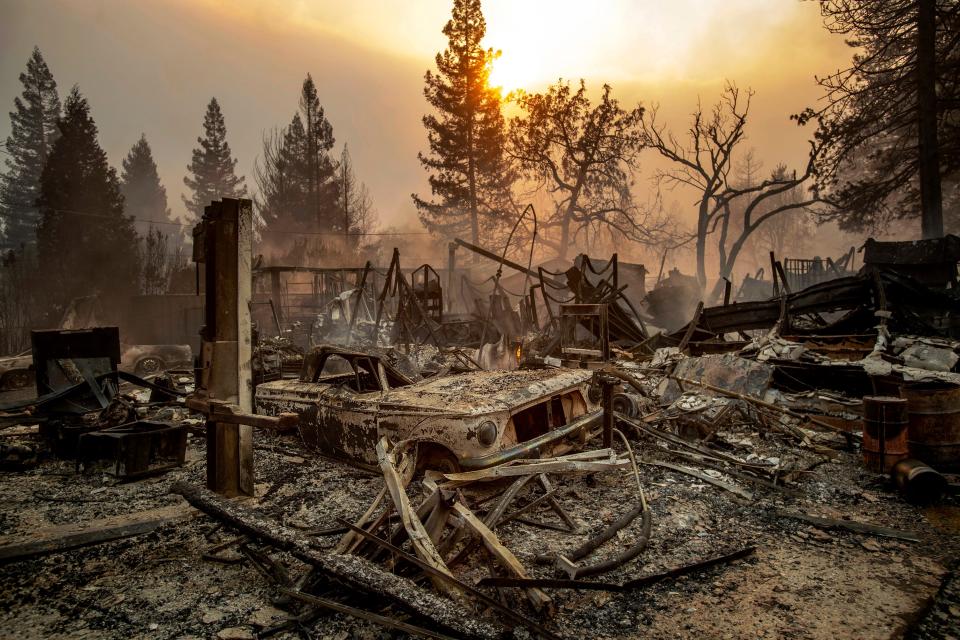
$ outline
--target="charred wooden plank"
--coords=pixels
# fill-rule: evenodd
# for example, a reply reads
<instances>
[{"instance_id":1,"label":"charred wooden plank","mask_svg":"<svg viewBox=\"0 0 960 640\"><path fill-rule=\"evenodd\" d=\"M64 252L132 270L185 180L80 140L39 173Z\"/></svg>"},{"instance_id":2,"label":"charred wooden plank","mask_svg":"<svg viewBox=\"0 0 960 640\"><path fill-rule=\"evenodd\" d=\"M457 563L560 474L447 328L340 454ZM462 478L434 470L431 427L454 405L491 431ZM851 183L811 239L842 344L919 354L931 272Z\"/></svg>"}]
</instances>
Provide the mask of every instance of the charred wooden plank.
<instances>
[{"instance_id":1,"label":"charred wooden plank","mask_svg":"<svg viewBox=\"0 0 960 640\"><path fill-rule=\"evenodd\" d=\"M776 510L776 516L793 519L809 523L822 528L838 528L857 533L897 539L914 542L921 541L916 532L883 527L869 523L813 516L797 512L782 510Z\"/></svg>"},{"instance_id":2,"label":"charred wooden plank","mask_svg":"<svg viewBox=\"0 0 960 640\"><path fill-rule=\"evenodd\" d=\"M501 544L495 533L476 517L476 515L461 503L457 502L453 506L453 512L461 518L468 529L478 536L489 553L495 557L504 569L520 578L526 578L527 574L525 569L513 553ZM544 592L537 588L527 589L528 596L536 611L549 610L552 601Z\"/></svg>"},{"instance_id":3,"label":"charred wooden plank","mask_svg":"<svg viewBox=\"0 0 960 640\"><path fill-rule=\"evenodd\" d=\"M345 605L332 600L311 595L292 589L284 588L280 590L283 594L311 605L323 608L378 624L384 627L403 631L415 636L440 640L453 640L452 636L439 633L398 620L357 608Z\"/></svg>"},{"instance_id":4,"label":"charred wooden plank","mask_svg":"<svg viewBox=\"0 0 960 640\"><path fill-rule=\"evenodd\" d=\"M111 517L83 523L57 526L33 531L28 538L20 536L0 538L0 563L12 562L44 554L55 553L149 533L164 525L185 520L195 515L195 510L180 505Z\"/></svg>"},{"instance_id":5,"label":"charred wooden plank","mask_svg":"<svg viewBox=\"0 0 960 640\"><path fill-rule=\"evenodd\" d=\"M422 522L412 507L394 463L392 454L388 450L388 446L385 437L376 446L379 463L383 472L385 482L398 514L416 553L416 555L442 573L450 573L442 557L433 543ZM438 590L456 600L460 599L462 595L458 590L452 589L449 583L440 579L432 578L432 582Z\"/></svg>"},{"instance_id":6,"label":"charred wooden plank","mask_svg":"<svg viewBox=\"0 0 960 640\"><path fill-rule=\"evenodd\" d=\"M530 587L623 592L632 590L668 579L674 578L746 557L754 553L757 547L750 546L732 552L713 557L687 565L676 567L660 573L640 577L630 580L623 584L564 579L525 579L494 577L483 578L477 584L478 586L509 587L526 588Z\"/></svg>"},{"instance_id":7,"label":"charred wooden plank","mask_svg":"<svg viewBox=\"0 0 960 640\"><path fill-rule=\"evenodd\" d=\"M338 518L338 522L349 527L365 539L370 541L386 549L403 559L416 565L426 573L450 581L467 593L503 616L504 619L523 627L546 640L560 640L559 637L534 621L505 606L493 598L452 576L440 572L418 558L360 528L355 527L345 520Z\"/></svg>"},{"instance_id":8,"label":"charred wooden plank","mask_svg":"<svg viewBox=\"0 0 960 640\"><path fill-rule=\"evenodd\" d=\"M403 608L427 619L459 636L489 639L497 638L501 632L498 628L473 616L465 609L433 593L423 590L408 579L386 572L378 566L356 556L335 554L314 549L306 536L281 524L263 519L249 509L220 497L212 492L178 481L171 488L171 492L183 496L191 505L237 530L259 541L291 554L337 580L339 584L362 593L385 598Z\"/></svg>"}]
</instances>

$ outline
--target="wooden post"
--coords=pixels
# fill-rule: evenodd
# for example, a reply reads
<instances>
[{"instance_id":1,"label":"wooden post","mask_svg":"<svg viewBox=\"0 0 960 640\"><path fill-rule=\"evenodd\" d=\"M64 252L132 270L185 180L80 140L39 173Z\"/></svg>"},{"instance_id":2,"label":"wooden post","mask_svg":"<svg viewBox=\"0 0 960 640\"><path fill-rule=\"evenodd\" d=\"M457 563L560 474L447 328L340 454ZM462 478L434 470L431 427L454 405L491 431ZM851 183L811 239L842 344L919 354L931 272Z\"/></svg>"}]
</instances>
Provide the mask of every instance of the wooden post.
<instances>
[{"instance_id":1,"label":"wooden post","mask_svg":"<svg viewBox=\"0 0 960 640\"><path fill-rule=\"evenodd\" d=\"M684 353L696 329L702 314L704 306L702 299L698 304L692 319L688 325L684 335L681 340L678 346L678 350L682 353Z\"/></svg>"},{"instance_id":2,"label":"wooden post","mask_svg":"<svg viewBox=\"0 0 960 640\"><path fill-rule=\"evenodd\" d=\"M770 251L769 254L770 258L771 270L771 274L773 285L772 297L778 297L779 295L778 278L776 264L776 260L774 251Z\"/></svg>"},{"instance_id":3,"label":"wooden post","mask_svg":"<svg viewBox=\"0 0 960 640\"><path fill-rule=\"evenodd\" d=\"M252 244L252 201L226 198L207 207L202 221L204 242L206 279L206 325L203 337L203 370L197 394L206 397L212 403L231 403L247 413L252 413L251 320L250 316ZM207 485L212 490L225 495L253 495L254 485L252 426L217 420L214 415L209 415L207 423Z\"/></svg>"},{"instance_id":4,"label":"wooden post","mask_svg":"<svg viewBox=\"0 0 960 640\"><path fill-rule=\"evenodd\" d=\"M270 297L275 305L274 313L277 319L278 325L284 323L284 309L282 303L283 300L282 293L280 272L277 268L270 271ZM277 335L282 335L282 331L281 333Z\"/></svg>"}]
</instances>

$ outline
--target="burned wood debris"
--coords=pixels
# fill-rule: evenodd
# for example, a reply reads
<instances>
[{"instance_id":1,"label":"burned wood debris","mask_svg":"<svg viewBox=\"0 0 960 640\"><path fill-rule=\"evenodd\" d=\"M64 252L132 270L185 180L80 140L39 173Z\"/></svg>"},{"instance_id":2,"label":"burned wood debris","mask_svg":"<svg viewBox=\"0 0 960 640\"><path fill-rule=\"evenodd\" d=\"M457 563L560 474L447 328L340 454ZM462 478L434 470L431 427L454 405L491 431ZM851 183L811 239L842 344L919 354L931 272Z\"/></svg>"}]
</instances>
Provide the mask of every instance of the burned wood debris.
<instances>
[{"instance_id":1,"label":"burned wood debris","mask_svg":"<svg viewBox=\"0 0 960 640\"><path fill-rule=\"evenodd\" d=\"M955 552L956 472L960 471L960 343L954 238L932 248L867 244L864 269L851 274L852 255L823 264L774 261L767 299L693 304L683 321L675 320L689 282L673 273L648 293L643 266L579 255L570 265L524 265L462 240L452 244L447 268L404 267L397 249L386 267L310 268L265 266L249 257L250 203L226 200L212 204L194 234L205 316L195 368L138 376L122 372L116 328L35 334L30 364L37 394L3 398L0 410L0 461L3 465L0 555L10 607L24 607L36 597L22 577L57 565L91 592L71 591L68 604L42 604L58 631L77 631L76 610L90 634L244 637L388 637L387 632L434 638L673 637L680 619L686 633L715 637L730 624L729 598L757 597L770 609L764 624L779 633L795 627L795 614L824 610L873 637L894 627L873 606L910 620L939 586L946 555ZM458 249L477 257L469 270L456 265ZM936 261L935 277L915 266Z\"/></svg>"}]
</instances>

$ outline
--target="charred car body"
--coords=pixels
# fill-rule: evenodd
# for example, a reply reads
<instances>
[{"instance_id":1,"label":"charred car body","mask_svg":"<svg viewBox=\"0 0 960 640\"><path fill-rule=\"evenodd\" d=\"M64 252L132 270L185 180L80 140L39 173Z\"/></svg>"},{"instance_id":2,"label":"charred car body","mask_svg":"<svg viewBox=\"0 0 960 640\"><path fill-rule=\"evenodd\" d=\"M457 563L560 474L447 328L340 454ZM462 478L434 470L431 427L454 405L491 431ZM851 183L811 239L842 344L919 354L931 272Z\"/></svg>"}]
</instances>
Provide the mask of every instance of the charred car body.
<instances>
[{"instance_id":1,"label":"charred car body","mask_svg":"<svg viewBox=\"0 0 960 640\"><path fill-rule=\"evenodd\" d=\"M598 389L591 389L591 371L546 369L510 371L476 371L413 382L377 355L321 345L307 355L299 379L268 382L256 387L256 413L270 416L292 411L300 416L299 429L305 444L329 455L365 465L377 463L375 445L385 435L395 442L410 441L418 444L418 461L428 466L447 470L480 468L518 458L535 457L543 453L565 451L575 438L581 441L601 422L597 411Z\"/></svg>"},{"instance_id":2,"label":"charred car body","mask_svg":"<svg viewBox=\"0 0 960 640\"><path fill-rule=\"evenodd\" d=\"M190 345L122 345L120 369L142 377L156 374L169 369L191 367L193 358ZM0 358L0 391L25 388L33 385L35 381L35 369L32 351L27 350L15 356Z\"/></svg>"}]
</instances>

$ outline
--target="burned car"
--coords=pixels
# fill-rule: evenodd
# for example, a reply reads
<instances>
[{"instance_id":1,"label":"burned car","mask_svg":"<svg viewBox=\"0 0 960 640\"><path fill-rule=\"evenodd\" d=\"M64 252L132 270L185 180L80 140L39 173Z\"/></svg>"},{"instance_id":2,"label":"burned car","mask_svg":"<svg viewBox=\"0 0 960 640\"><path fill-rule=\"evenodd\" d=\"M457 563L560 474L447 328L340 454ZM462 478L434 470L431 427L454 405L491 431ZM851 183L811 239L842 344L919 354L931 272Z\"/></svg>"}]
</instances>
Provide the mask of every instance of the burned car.
<instances>
[{"instance_id":1,"label":"burned car","mask_svg":"<svg viewBox=\"0 0 960 640\"><path fill-rule=\"evenodd\" d=\"M191 368L193 363L193 355L190 345L122 345L120 370L131 372L141 377L156 374L171 368Z\"/></svg>"},{"instance_id":2,"label":"burned car","mask_svg":"<svg viewBox=\"0 0 960 640\"><path fill-rule=\"evenodd\" d=\"M0 390L9 390L25 388L34 384L34 373L32 353L29 349L17 355L0 358Z\"/></svg>"},{"instance_id":3,"label":"burned car","mask_svg":"<svg viewBox=\"0 0 960 640\"><path fill-rule=\"evenodd\" d=\"M120 369L142 377L153 375L172 368L191 368L193 358L190 345L123 345L121 358ZM35 370L32 351L28 349L18 355L0 358L0 391L20 389L35 385Z\"/></svg>"},{"instance_id":4,"label":"burned car","mask_svg":"<svg viewBox=\"0 0 960 640\"><path fill-rule=\"evenodd\" d=\"M293 412L300 416L299 431L306 445L331 456L362 465L376 465L376 444L383 435L395 442L410 441L417 443L418 466L448 470L481 468L519 458L531 458L549 452L559 453L570 449L576 440L583 441L599 427L599 390L592 387L590 370L542 369L507 371L473 371L414 382L377 355L352 351L332 346L320 346L307 354L299 379L268 382L257 386L255 400L257 414L270 415Z\"/></svg>"}]
</instances>

